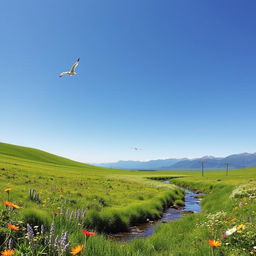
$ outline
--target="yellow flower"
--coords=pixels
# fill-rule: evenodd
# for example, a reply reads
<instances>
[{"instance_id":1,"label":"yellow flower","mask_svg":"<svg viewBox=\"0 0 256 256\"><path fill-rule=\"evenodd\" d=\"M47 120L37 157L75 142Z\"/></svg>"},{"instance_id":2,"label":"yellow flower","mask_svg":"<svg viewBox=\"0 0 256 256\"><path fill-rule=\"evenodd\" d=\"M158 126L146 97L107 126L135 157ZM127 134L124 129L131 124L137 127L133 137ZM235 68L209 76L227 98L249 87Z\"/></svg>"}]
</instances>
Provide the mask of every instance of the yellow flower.
<instances>
[{"instance_id":1,"label":"yellow flower","mask_svg":"<svg viewBox=\"0 0 256 256\"><path fill-rule=\"evenodd\" d=\"M22 208L21 207L15 204L12 204L12 207L16 209Z\"/></svg>"},{"instance_id":2,"label":"yellow flower","mask_svg":"<svg viewBox=\"0 0 256 256\"><path fill-rule=\"evenodd\" d=\"M6 192L9 193L12 189L11 188L7 188L3 190Z\"/></svg>"},{"instance_id":3,"label":"yellow flower","mask_svg":"<svg viewBox=\"0 0 256 256\"><path fill-rule=\"evenodd\" d=\"M85 247L81 245L77 245L77 246L71 249L71 254L74 255L80 254L84 248Z\"/></svg>"},{"instance_id":4,"label":"yellow flower","mask_svg":"<svg viewBox=\"0 0 256 256\"><path fill-rule=\"evenodd\" d=\"M10 250L5 250L1 252L1 256L12 256L14 254L14 250L12 249Z\"/></svg>"},{"instance_id":5,"label":"yellow flower","mask_svg":"<svg viewBox=\"0 0 256 256\"><path fill-rule=\"evenodd\" d=\"M243 224L238 225L236 226L237 230L244 230L245 229L245 225Z\"/></svg>"}]
</instances>

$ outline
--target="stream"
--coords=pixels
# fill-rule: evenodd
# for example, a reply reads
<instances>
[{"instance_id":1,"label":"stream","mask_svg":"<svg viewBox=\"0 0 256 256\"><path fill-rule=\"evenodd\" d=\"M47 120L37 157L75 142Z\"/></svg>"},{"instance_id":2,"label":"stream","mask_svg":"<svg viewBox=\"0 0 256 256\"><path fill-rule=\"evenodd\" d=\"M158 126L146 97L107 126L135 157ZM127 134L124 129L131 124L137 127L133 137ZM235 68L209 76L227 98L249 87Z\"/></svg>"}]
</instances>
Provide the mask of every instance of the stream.
<instances>
[{"instance_id":1,"label":"stream","mask_svg":"<svg viewBox=\"0 0 256 256\"><path fill-rule=\"evenodd\" d=\"M127 242L139 237L147 237L152 235L156 226L160 224L161 223L165 223L169 222L174 221L180 218L185 214L199 213L201 210L200 201L202 200L197 196L201 195L189 190L183 188L185 191L185 198L184 202L185 204L184 206L179 208L175 208L172 206L168 208L167 209L159 220L153 221L148 220L148 222L143 224L138 224L140 225L130 227L130 228L129 232L122 232L115 234L110 235L111 239L121 242Z\"/></svg>"}]
</instances>

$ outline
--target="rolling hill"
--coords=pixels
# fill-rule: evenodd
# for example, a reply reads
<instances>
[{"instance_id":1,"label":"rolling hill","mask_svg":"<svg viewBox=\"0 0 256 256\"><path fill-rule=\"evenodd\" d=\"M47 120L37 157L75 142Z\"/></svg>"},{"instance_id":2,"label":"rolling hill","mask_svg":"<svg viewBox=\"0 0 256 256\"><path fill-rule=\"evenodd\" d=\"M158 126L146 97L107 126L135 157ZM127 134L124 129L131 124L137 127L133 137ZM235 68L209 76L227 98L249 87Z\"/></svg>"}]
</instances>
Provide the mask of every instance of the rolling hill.
<instances>
[{"instance_id":1,"label":"rolling hill","mask_svg":"<svg viewBox=\"0 0 256 256\"><path fill-rule=\"evenodd\" d=\"M0 155L3 155L32 161L48 163L60 165L70 166L79 167L84 167L88 165L83 163L78 162L62 157L53 154L40 150L32 148L14 145L0 142Z\"/></svg>"}]
</instances>

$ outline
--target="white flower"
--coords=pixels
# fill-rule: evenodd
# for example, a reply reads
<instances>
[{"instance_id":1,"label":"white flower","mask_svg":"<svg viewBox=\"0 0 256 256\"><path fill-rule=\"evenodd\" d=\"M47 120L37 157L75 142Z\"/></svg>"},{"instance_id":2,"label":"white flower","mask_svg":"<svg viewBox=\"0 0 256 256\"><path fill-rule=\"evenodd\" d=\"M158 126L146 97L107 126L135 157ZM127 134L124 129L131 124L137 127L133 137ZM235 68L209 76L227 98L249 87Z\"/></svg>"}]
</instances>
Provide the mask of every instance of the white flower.
<instances>
[{"instance_id":1,"label":"white flower","mask_svg":"<svg viewBox=\"0 0 256 256\"><path fill-rule=\"evenodd\" d=\"M225 232L225 235L229 236L233 234L233 233L237 231L237 229L235 225L233 228L229 229Z\"/></svg>"}]
</instances>

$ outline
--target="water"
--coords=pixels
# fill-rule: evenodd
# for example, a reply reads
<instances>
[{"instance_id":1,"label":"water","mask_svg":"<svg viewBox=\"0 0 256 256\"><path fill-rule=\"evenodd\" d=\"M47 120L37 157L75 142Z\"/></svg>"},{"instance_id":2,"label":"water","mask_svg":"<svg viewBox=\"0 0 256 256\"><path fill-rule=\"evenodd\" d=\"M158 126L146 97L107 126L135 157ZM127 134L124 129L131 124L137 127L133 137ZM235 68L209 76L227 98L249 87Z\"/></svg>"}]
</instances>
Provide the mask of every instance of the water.
<instances>
[{"instance_id":1,"label":"water","mask_svg":"<svg viewBox=\"0 0 256 256\"><path fill-rule=\"evenodd\" d=\"M161 223L165 223L176 220L180 218L185 214L192 213L197 213L201 212L200 199L197 194L192 191L185 189L184 189L186 194L185 195L185 206L180 208L176 209L172 207L169 208L165 211L160 219L156 221L152 221L148 220L148 222L137 226L131 227L130 228L129 232L121 232L110 236L113 240L125 242L131 241L133 239L139 237L147 237L153 234L155 227Z\"/></svg>"}]
</instances>

